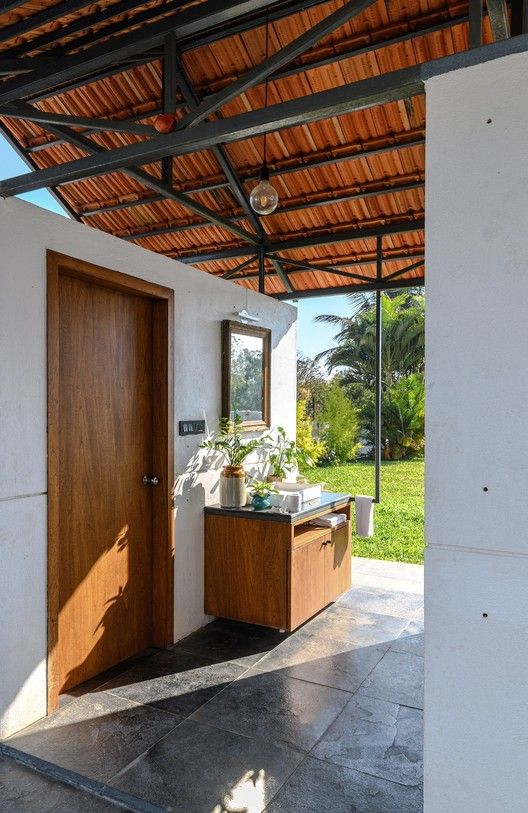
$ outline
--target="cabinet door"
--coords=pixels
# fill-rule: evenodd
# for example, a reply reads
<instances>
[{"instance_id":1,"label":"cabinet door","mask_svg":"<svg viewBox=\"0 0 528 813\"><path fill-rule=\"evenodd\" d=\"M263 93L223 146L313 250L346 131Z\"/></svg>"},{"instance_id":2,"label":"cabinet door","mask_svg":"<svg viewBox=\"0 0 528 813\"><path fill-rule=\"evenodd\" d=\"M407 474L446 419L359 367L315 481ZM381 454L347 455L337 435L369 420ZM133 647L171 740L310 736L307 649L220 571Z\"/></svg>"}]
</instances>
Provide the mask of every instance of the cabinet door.
<instances>
[{"instance_id":1,"label":"cabinet door","mask_svg":"<svg viewBox=\"0 0 528 813\"><path fill-rule=\"evenodd\" d=\"M350 522L332 531L329 542L324 546L325 568L324 583L325 605L331 602L351 587L351 557L350 534Z\"/></svg>"},{"instance_id":2,"label":"cabinet door","mask_svg":"<svg viewBox=\"0 0 528 813\"><path fill-rule=\"evenodd\" d=\"M290 622L289 629L293 630L316 613L325 606L324 570L325 566L325 547L329 546L329 534L315 539L293 550L291 564L291 593Z\"/></svg>"}]
</instances>

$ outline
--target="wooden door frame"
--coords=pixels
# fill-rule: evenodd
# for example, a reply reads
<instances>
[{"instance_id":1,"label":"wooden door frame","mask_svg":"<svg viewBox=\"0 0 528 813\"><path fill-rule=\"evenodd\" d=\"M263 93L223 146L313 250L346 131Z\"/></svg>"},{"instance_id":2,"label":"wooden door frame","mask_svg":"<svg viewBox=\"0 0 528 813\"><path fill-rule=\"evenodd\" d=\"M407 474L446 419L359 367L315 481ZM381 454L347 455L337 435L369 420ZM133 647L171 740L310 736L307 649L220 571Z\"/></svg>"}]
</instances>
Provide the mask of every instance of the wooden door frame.
<instances>
[{"instance_id":1,"label":"wooden door frame","mask_svg":"<svg viewBox=\"0 0 528 813\"><path fill-rule=\"evenodd\" d=\"M174 290L49 250L47 254L47 344L48 464L47 653L47 714L57 708L60 689L56 663L58 634L60 537L59 524L59 333L60 322L59 301L59 280L61 275L71 276L106 287L151 299L154 303L153 342L154 409L153 416L153 470L160 479L159 486L153 489L153 575L152 616L153 646L164 647L174 642L174 548L172 512L174 471L173 338L174 312Z\"/></svg>"}]
</instances>

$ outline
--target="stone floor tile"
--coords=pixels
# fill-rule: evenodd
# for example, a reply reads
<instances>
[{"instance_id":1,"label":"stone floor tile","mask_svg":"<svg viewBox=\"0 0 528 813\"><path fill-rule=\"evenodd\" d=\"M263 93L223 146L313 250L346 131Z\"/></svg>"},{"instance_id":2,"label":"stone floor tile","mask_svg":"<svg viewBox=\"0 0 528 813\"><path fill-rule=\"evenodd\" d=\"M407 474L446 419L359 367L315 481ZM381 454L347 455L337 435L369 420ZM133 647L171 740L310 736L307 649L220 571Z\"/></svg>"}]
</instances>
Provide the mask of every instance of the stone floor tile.
<instances>
[{"instance_id":1,"label":"stone floor tile","mask_svg":"<svg viewBox=\"0 0 528 813\"><path fill-rule=\"evenodd\" d=\"M268 652L285 640L285 635L277 630L220 619L218 619L180 641L173 648L186 650L219 661L231 661L239 663L245 666L251 666Z\"/></svg>"},{"instance_id":2,"label":"stone floor tile","mask_svg":"<svg viewBox=\"0 0 528 813\"><path fill-rule=\"evenodd\" d=\"M137 664L127 672L116 677L102 686L103 690L143 705L148 705L174 713L182 717L187 717L245 671L245 667L231 662L218 662L209 660L195 654L181 650L161 652L149 659Z\"/></svg>"},{"instance_id":3,"label":"stone floor tile","mask_svg":"<svg viewBox=\"0 0 528 813\"><path fill-rule=\"evenodd\" d=\"M310 750L348 702L351 694L338 690L291 678L279 672L264 673L252 672L235 681L206 705L201 707L191 718L221 728L249 736L257 736L270 742L289 745L306 751Z\"/></svg>"},{"instance_id":4,"label":"stone floor tile","mask_svg":"<svg viewBox=\"0 0 528 813\"><path fill-rule=\"evenodd\" d=\"M312 756L405 785L421 785L423 778L423 713L419 710L372 698L355 695L311 752Z\"/></svg>"},{"instance_id":5,"label":"stone floor tile","mask_svg":"<svg viewBox=\"0 0 528 813\"><path fill-rule=\"evenodd\" d=\"M309 637L334 640L349 643L351 649L372 646L389 648L409 623L409 619L387 615L364 612L360 610L356 611L339 604L334 604L310 621L296 634Z\"/></svg>"},{"instance_id":6,"label":"stone floor tile","mask_svg":"<svg viewBox=\"0 0 528 813\"><path fill-rule=\"evenodd\" d=\"M407 652L424 657L424 645L425 641L424 632L424 625L422 620L415 619L403 630L401 634L396 640L391 647L392 651Z\"/></svg>"},{"instance_id":7,"label":"stone floor tile","mask_svg":"<svg viewBox=\"0 0 528 813\"><path fill-rule=\"evenodd\" d=\"M320 813L324 811L331 813L423 813L422 788L401 785L347 768L308 757L295 771L266 809L266 813Z\"/></svg>"},{"instance_id":8,"label":"stone floor tile","mask_svg":"<svg viewBox=\"0 0 528 813\"><path fill-rule=\"evenodd\" d=\"M111 780L111 784L133 795L138 796L176 813L260 813L269 802L302 759L302 753L258 739L250 739L235 733L209 727L187 719L181 725Z\"/></svg>"},{"instance_id":9,"label":"stone floor tile","mask_svg":"<svg viewBox=\"0 0 528 813\"><path fill-rule=\"evenodd\" d=\"M359 690L359 694L363 694L391 702L416 708L423 709L423 681L424 659L418 655L407 652L389 650L366 679Z\"/></svg>"},{"instance_id":10,"label":"stone floor tile","mask_svg":"<svg viewBox=\"0 0 528 813\"><path fill-rule=\"evenodd\" d=\"M252 671L279 671L292 677L354 693L386 652L386 647L375 647L351 648L350 643L345 641L337 641L318 635L305 635L301 633L292 636L286 641L258 662Z\"/></svg>"},{"instance_id":11,"label":"stone floor tile","mask_svg":"<svg viewBox=\"0 0 528 813\"><path fill-rule=\"evenodd\" d=\"M354 586L337 600L338 605L347 607L355 611L373 613L410 619L423 610L423 595L419 594L394 590L383 590L376 587L362 587Z\"/></svg>"},{"instance_id":12,"label":"stone floor tile","mask_svg":"<svg viewBox=\"0 0 528 813\"><path fill-rule=\"evenodd\" d=\"M76 700L10 738L9 745L89 777L103 780L114 774L174 728L181 720L174 715L154 708L141 706L114 695L101 692Z\"/></svg>"},{"instance_id":13,"label":"stone floor tile","mask_svg":"<svg viewBox=\"0 0 528 813\"><path fill-rule=\"evenodd\" d=\"M95 692L105 683L123 674L138 664L143 662L154 655L163 651L158 648L149 648L136 655L113 666L101 673L78 685L67 690L60 695L59 701L61 707L75 699L91 692Z\"/></svg>"},{"instance_id":14,"label":"stone floor tile","mask_svg":"<svg viewBox=\"0 0 528 813\"><path fill-rule=\"evenodd\" d=\"M125 809L98 798L90 794L53 780L27 767L10 760L0 757L0 810L4 813L116 813Z\"/></svg>"}]
</instances>

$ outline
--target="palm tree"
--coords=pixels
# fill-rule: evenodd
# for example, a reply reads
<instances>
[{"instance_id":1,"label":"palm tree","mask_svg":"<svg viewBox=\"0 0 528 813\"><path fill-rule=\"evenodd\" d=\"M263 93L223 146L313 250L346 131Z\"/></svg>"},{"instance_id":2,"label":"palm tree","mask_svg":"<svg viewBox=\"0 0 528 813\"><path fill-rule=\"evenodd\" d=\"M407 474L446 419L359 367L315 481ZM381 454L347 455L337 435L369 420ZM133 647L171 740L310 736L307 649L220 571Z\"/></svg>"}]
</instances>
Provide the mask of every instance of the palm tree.
<instances>
[{"instance_id":1,"label":"palm tree","mask_svg":"<svg viewBox=\"0 0 528 813\"><path fill-rule=\"evenodd\" d=\"M424 296L415 288L406 292L394 294L382 293L382 316L383 336L382 359L382 381L385 388L395 383L403 376L424 372ZM324 362L329 372L339 368L346 368L342 380L344 384L353 383L373 387L375 371L375 351L376 315L374 297L367 294L354 294L349 297L353 317L343 317L329 314L316 317L317 321L334 325L339 328L335 336L336 346L318 354L317 359Z\"/></svg>"}]
</instances>

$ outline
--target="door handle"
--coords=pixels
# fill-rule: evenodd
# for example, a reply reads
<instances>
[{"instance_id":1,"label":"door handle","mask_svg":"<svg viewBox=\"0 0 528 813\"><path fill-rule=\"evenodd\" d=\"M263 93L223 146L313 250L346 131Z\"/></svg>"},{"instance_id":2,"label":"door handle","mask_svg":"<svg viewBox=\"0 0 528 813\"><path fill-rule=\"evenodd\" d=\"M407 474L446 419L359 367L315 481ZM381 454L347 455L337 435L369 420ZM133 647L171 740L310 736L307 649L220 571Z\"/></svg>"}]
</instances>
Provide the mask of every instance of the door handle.
<instances>
[{"instance_id":1,"label":"door handle","mask_svg":"<svg viewBox=\"0 0 528 813\"><path fill-rule=\"evenodd\" d=\"M145 474L142 479L142 481L143 485L148 486L148 485L152 486L156 486L159 484L159 480L158 476Z\"/></svg>"}]
</instances>

